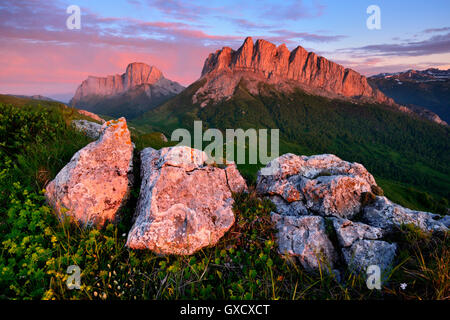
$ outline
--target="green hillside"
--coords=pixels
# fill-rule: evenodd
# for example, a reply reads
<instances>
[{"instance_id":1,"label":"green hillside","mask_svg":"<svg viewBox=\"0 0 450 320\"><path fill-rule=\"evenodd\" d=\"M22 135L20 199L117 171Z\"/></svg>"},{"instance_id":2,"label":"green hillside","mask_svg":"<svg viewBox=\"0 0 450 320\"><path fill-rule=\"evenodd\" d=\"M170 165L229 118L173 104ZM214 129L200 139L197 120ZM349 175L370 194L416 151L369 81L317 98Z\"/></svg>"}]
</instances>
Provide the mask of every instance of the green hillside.
<instances>
[{"instance_id":1,"label":"green hillside","mask_svg":"<svg viewBox=\"0 0 450 320\"><path fill-rule=\"evenodd\" d=\"M399 203L413 208L445 213L450 197L450 129L400 112L388 106L369 104L360 104L310 95L298 90L291 94L286 94L278 92L268 85L263 86L264 95L253 96L241 82L232 99L201 108L192 104L192 95L203 83L197 82L173 99L133 121L133 126L144 131L162 131L170 138L172 131L178 128L186 128L192 130L194 120L202 120L204 129L215 128L223 130L227 128L280 128L280 154L288 152L308 155L326 153L336 154L344 160L362 163L377 179L380 185L387 189L387 195ZM246 177L254 177L258 167L248 165L239 167Z\"/></svg>"}]
</instances>

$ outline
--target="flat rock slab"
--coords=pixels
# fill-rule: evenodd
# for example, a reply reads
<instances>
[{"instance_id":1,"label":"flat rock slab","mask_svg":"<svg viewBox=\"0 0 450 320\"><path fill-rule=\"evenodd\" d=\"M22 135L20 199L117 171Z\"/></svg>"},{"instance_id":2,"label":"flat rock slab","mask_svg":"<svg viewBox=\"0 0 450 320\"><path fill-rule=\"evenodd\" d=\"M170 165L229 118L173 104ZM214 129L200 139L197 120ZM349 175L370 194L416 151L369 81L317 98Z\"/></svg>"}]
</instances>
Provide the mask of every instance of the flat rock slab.
<instances>
[{"instance_id":1,"label":"flat rock slab","mask_svg":"<svg viewBox=\"0 0 450 320\"><path fill-rule=\"evenodd\" d=\"M445 220L439 215L431 213L412 210L393 203L385 197L377 197L374 203L364 208L363 215L363 220L369 225L383 229L387 233L393 232L397 226L398 228L403 224L411 224L426 232L447 232L448 230L445 224Z\"/></svg>"},{"instance_id":2,"label":"flat rock slab","mask_svg":"<svg viewBox=\"0 0 450 320\"><path fill-rule=\"evenodd\" d=\"M132 165L133 147L126 121L123 117L118 120L105 122L101 128L101 134L98 140L89 144L75 154L69 162L46 187L46 197L49 203L60 217L65 216L70 216L84 226L93 225L99 227L103 226L107 221L115 222L119 210L126 200L129 194L132 178Z\"/></svg>"},{"instance_id":3,"label":"flat rock slab","mask_svg":"<svg viewBox=\"0 0 450 320\"><path fill-rule=\"evenodd\" d=\"M339 243L343 247L348 247L352 245L355 241L360 240L374 240L379 239L383 237L383 233L382 229L370 226L360 222L353 222L347 219L332 218L333 228L334 226Z\"/></svg>"},{"instance_id":4,"label":"flat rock slab","mask_svg":"<svg viewBox=\"0 0 450 320\"><path fill-rule=\"evenodd\" d=\"M247 190L246 184L233 163L223 169L205 164L208 158L204 152L186 147L163 148L159 151L151 148L144 149L141 153L141 171L142 185L135 216L136 220L128 236L126 245L133 249L149 249L160 254L190 255L204 247L216 244L219 240L231 227L234 223L235 219L232 209L233 203L232 192L238 192Z\"/></svg>"}]
</instances>

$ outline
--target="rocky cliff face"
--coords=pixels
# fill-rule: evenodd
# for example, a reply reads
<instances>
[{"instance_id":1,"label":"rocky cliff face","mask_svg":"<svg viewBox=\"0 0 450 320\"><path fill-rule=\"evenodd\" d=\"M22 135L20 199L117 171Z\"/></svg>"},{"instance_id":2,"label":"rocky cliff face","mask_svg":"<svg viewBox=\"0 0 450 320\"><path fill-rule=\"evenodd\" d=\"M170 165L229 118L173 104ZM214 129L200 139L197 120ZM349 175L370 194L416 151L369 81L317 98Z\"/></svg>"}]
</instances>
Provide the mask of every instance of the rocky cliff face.
<instances>
[{"instance_id":1,"label":"rocky cliff face","mask_svg":"<svg viewBox=\"0 0 450 320\"><path fill-rule=\"evenodd\" d=\"M325 95L333 97L360 98L373 102L393 104L392 100L379 91L369 85L366 78L353 70L344 67L317 55L313 52L308 52L303 48L299 46L291 52L284 44L277 46L264 40L257 40L255 44L249 36L236 52L227 46L208 56L203 67L202 76L208 80L204 86L199 90L194 98L195 102L211 100L216 101L231 96L235 87L243 78L252 82L265 81L275 85L280 89L285 90L297 86L316 94Z\"/></svg>"},{"instance_id":2,"label":"rocky cliff face","mask_svg":"<svg viewBox=\"0 0 450 320\"><path fill-rule=\"evenodd\" d=\"M136 62L128 65L125 73L121 75L112 75L105 77L96 77L90 76L81 83L70 103L71 106L85 109L89 111L114 116L124 116L133 117L138 114L146 111L147 106L153 107L182 91L185 88L179 84L164 77L162 72L154 66ZM129 110L130 106L123 101L131 102L136 110Z\"/></svg>"}]
</instances>

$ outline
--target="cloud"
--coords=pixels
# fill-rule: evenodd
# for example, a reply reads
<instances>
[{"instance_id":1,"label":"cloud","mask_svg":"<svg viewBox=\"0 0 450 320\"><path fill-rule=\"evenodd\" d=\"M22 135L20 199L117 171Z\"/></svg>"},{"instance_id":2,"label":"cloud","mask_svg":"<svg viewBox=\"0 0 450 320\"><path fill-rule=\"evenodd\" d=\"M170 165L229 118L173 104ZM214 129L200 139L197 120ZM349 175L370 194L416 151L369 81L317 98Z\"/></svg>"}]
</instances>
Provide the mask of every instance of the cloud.
<instances>
[{"instance_id":1,"label":"cloud","mask_svg":"<svg viewBox=\"0 0 450 320\"><path fill-rule=\"evenodd\" d=\"M215 6L215 2L194 3L180 0L127 0L127 5L145 10L149 7L158 11L159 19L148 21L127 17L110 17L95 13L86 8L82 7L82 30L67 30L65 24L67 18L66 7L60 0L35 1L24 0L19 1L0 2L0 65L0 92L53 95L60 93L74 92L77 86L89 75L105 76L111 74L123 73L128 63L138 61L155 65L162 70L166 77L187 86L199 78L205 58L210 53L226 45L237 49L247 35L257 34L253 38L261 38L278 44L285 43L291 47L297 46L301 42L323 44L340 41L347 36L328 34L324 32L296 32L290 26L298 19L308 19L321 16L326 8L317 1L288 0L275 4L266 0L250 0L246 2L231 1ZM328 52L332 60L340 56L343 64L362 72L387 71L400 67L410 67L418 63L407 60L414 55L419 59L423 55L450 52L450 28L425 29L421 35L423 41L402 39L393 44L379 44ZM238 30L234 33L215 30L230 30L230 25ZM401 56L395 63L390 63L391 56ZM438 59L450 61L443 56ZM226 29L221 24L227 23Z\"/></svg>"},{"instance_id":2,"label":"cloud","mask_svg":"<svg viewBox=\"0 0 450 320\"><path fill-rule=\"evenodd\" d=\"M424 30L423 33L435 33L446 32L450 31L450 27L445 27L441 28L432 28Z\"/></svg>"},{"instance_id":3,"label":"cloud","mask_svg":"<svg viewBox=\"0 0 450 320\"><path fill-rule=\"evenodd\" d=\"M226 20L232 22L235 26L239 28L239 30L266 30L269 28L273 28L273 25L265 24L257 22L253 22L246 19L240 18L232 18L220 16L216 17L223 20Z\"/></svg>"},{"instance_id":4,"label":"cloud","mask_svg":"<svg viewBox=\"0 0 450 320\"><path fill-rule=\"evenodd\" d=\"M343 59L335 59L334 62L338 63L354 70L366 76L370 76L382 73L388 73L401 72L413 69L416 70L423 70L434 67L441 69L448 69L449 64L436 61L423 61L415 57L408 59L393 59L389 57L376 57L374 58L352 59L341 58Z\"/></svg>"},{"instance_id":5,"label":"cloud","mask_svg":"<svg viewBox=\"0 0 450 320\"><path fill-rule=\"evenodd\" d=\"M157 10L162 13L169 17L178 19L183 20L191 21L195 21L202 17L206 15L211 15L215 13L222 12L225 10L225 7L212 7L205 5L198 5L193 2L195 1L171 0L146 0L146 4L151 8Z\"/></svg>"},{"instance_id":6,"label":"cloud","mask_svg":"<svg viewBox=\"0 0 450 320\"><path fill-rule=\"evenodd\" d=\"M397 44L384 44L370 45L361 47L341 49L340 51L350 53L362 55L395 56L418 56L434 54L449 53L450 51L450 32L442 35L435 35L425 40L419 41L409 41Z\"/></svg>"}]
</instances>

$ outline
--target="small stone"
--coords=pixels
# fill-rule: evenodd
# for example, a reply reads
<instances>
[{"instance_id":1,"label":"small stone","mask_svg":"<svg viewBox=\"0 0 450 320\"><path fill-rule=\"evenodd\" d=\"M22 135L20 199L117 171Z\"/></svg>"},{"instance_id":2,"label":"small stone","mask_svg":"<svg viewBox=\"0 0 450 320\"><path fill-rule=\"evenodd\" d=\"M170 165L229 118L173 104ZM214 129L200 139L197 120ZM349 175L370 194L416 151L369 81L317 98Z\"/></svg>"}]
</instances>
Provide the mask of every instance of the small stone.
<instances>
[{"instance_id":1,"label":"small stone","mask_svg":"<svg viewBox=\"0 0 450 320\"><path fill-rule=\"evenodd\" d=\"M85 120L73 120L72 123L73 127L87 136L93 139L97 139L101 136L102 125L101 125L97 123Z\"/></svg>"},{"instance_id":2,"label":"small stone","mask_svg":"<svg viewBox=\"0 0 450 320\"><path fill-rule=\"evenodd\" d=\"M343 256L349 268L358 273L365 273L370 265L375 265L379 267L383 273L390 272L397 248L396 244L391 244L387 242L378 240L356 240L350 247L342 249Z\"/></svg>"},{"instance_id":3,"label":"small stone","mask_svg":"<svg viewBox=\"0 0 450 320\"><path fill-rule=\"evenodd\" d=\"M317 216L303 216L299 217L287 216L282 216L275 213L271 213L272 220L276 225L278 232L277 237L280 255L286 255L297 257L303 267L308 271L318 271L320 268L325 271L333 268L337 256L333 246L326 234L324 218Z\"/></svg>"},{"instance_id":4,"label":"small stone","mask_svg":"<svg viewBox=\"0 0 450 320\"><path fill-rule=\"evenodd\" d=\"M334 227L336 232L339 243L342 247L348 247L352 245L355 241L360 240L374 240L382 238L383 234L382 229L374 227L358 222L353 222L347 219L331 218Z\"/></svg>"}]
</instances>

